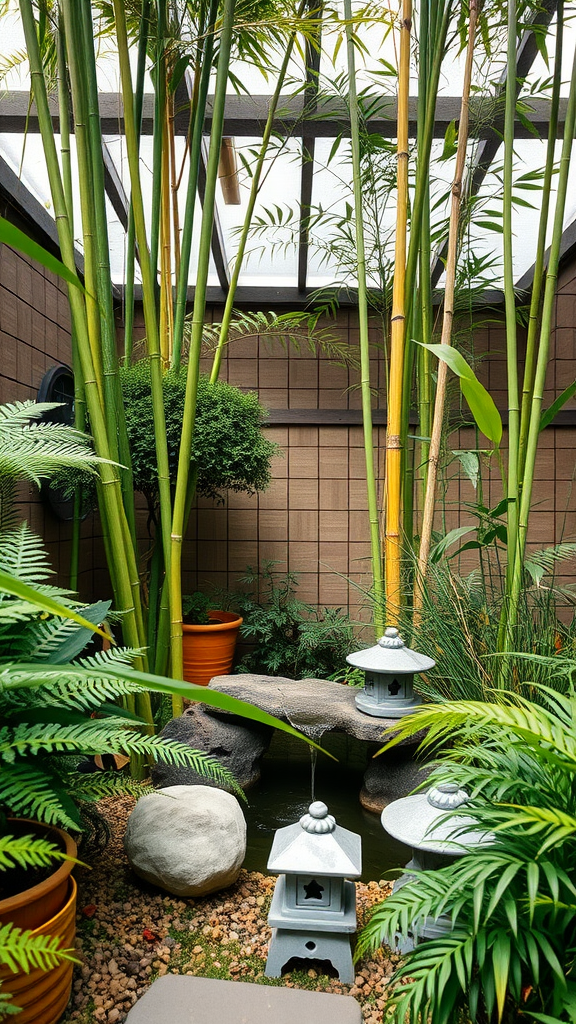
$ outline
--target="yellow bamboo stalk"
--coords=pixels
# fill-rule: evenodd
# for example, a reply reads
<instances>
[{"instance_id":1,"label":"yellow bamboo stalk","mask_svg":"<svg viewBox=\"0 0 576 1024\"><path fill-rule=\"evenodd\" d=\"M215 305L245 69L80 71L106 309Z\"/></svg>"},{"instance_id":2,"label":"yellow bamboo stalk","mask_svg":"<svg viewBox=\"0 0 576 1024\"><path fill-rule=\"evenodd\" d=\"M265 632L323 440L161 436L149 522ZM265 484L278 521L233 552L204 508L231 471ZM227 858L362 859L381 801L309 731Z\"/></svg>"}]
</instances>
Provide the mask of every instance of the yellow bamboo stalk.
<instances>
[{"instance_id":1,"label":"yellow bamboo stalk","mask_svg":"<svg viewBox=\"0 0 576 1024\"><path fill-rule=\"evenodd\" d=\"M384 542L385 560L385 595L386 617L389 624L397 623L401 600L401 465L402 459L401 438L404 348L405 344L405 284L407 237L408 191L408 105L410 70L410 50L412 7L412 0L403 0L398 83L397 146L397 197L394 276L393 284L388 405L388 419L386 439L385 530Z\"/></svg>"},{"instance_id":2,"label":"yellow bamboo stalk","mask_svg":"<svg viewBox=\"0 0 576 1024\"><path fill-rule=\"evenodd\" d=\"M462 190L466 159L469 123L469 104L478 13L478 0L470 0L467 51L461 102L455 172L451 190L451 201L441 342L445 345L451 346L454 312L454 304ZM430 552L435 506L435 496L444 417L447 374L448 367L444 360L439 360L433 422L428 459L428 469L419 554L414 593L414 622L418 621L422 607L425 581Z\"/></svg>"}]
</instances>

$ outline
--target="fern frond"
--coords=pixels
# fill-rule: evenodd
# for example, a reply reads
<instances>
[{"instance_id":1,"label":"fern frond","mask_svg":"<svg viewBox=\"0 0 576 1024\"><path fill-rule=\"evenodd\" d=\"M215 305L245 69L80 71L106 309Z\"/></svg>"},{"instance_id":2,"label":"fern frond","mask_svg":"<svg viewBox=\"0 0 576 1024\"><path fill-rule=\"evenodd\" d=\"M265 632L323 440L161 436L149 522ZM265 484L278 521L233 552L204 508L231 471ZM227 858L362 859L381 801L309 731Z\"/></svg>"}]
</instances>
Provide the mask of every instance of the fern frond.
<instances>
[{"instance_id":1,"label":"fern frond","mask_svg":"<svg viewBox=\"0 0 576 1024\"><path fill-rule=\"evenodd\" d=\"M7 806L14 816L28 817L73 831L80 831L80 817L72 801L57 778L40 764L34 767L23 764L5 764L0 775L0 802Z\"/></svg>"},{"instance_id":2,"label":"fern frond","mask_svg":"<svg viewBox=\"0 0 576 1024\"><path fill-rule=\"evenodd\" d=\"M63 959L74 963L78 962L74 948L60 949L61 938L57 936L35 935L29 930L25 931L10 924L0 925L0 963L6 966L15 973L21 971L28 973L33 968L39 968L45 970L55 967Z\"/></svg>"},{"instance_id":3,"label":"fern frond","mask_svg":"<svg viewBox=\"0 0 576 1024\"><path fill-rule=\"evenodd\" d=\"M0 870L7 870L15 866L26 867L39 867L48 866L55 860L66 859L66 855L55 845L42 838L38 838L32 835L16 837L11 835L0 836Z\"/></svg>"},{"instance_id":4,"label":"fern frond","mask_svg":"<svg viewBox=\"0 0 576 1024\"><path fill-rule=\"evenodd\" d=\"M0 666L0 688L9 696L12 691L20 696L28 690L34 697L35 702L41 701L80 710L93 709L104 703L111 702L121 696L139 693L143 688L139 683L114 678L114 664L126 664L130 657L127 649L121 649L116 657L116 650L108 652L106 661L102 668L110 670L110 676L92 675L91 670L99 668L101 659L97 656L86 659L74 665L55 666L45 663L38 666L10 662Z\"/></svg>"},{"instance_id":5,"label":"fern frond","mask_svg":"<svg viewBox=\"0 0 576 1024\"><path fill-rule=\"evenodd\" d=\"M0 564L3 570L30 584L41 583L45 581L54 574L42 538L31 531L27 523L23 522L16 529L5 530L0 533Z\"/></svg>"},{"instance_id":6,"label":"fern frond","mask_svg":"<svg viewBox=\"0 0 576 1024\"><path fill-rule=\"evenodd\" d=\"M58 407L52 403L37 404L25 402L2 406L0 413L0 477L15 479L27 479L39 485L42 478L47 478L65 467L95 473L102 460L95 455L89 437L66 425L49 422L37 422L45 412Z\"/></svg>"}]
</instances>

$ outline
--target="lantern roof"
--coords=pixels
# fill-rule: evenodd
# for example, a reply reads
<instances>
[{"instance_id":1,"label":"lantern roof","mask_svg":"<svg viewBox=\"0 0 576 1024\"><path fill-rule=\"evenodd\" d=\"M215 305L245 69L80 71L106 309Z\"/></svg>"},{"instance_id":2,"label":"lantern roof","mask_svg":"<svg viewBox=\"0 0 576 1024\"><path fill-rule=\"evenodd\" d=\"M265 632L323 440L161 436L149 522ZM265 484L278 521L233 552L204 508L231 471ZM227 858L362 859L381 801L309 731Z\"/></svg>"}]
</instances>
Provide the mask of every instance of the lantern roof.
<instances>
[{"instance_id":1,"label":"lantern roof","mask_svg":"<svg viewBox=\"0 0 576 1024\"><path fill-rule=\"evenodd\" d=\"M381 820L384 829L394 838L414 849L456 856L463 854L467 848L489 842L492 836L471 828L476 825L475 820L462 812L468 799L468 794L455 783L445 782L433 787L427 792L398 799L383 809ZM470 831L465 830L470 826Z\"/></svg>"},{"instance_id":2,"label":"lantern roof","mask_svg":"<svg viewBox=\"0 0 576 1024\"><path fill-rule=\"evenodd\" d=\"M350 664L365 671L389 674L416 674L433 668L435 664L434 660L407 647L395 627L388 627L375 646L348 655L346 659Z\"/></svg>"},{"instance_id":3,"label":"lantern roof","mask_svg":"<svg viewBox=\"0 0 576 1024\"><path fill-rule=\"evenodd\" d=\"M356 878L361 876L361 839L359 835L337 825L333 816L329 815L327 806L319 800L311 804L307 813L297 822L276 831L267 867L271 872L286 874L304 874L348 878Z\"/></svg>"}]
</instances>

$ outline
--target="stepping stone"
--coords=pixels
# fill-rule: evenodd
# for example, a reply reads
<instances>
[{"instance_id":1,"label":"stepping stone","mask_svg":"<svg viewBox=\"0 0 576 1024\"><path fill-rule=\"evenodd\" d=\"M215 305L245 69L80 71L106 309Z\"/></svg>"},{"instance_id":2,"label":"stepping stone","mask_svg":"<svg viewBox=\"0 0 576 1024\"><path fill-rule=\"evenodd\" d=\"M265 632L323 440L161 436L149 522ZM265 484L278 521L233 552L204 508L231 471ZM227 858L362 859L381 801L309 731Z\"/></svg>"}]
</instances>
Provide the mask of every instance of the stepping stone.
<instances>
[{"instance_id":1,"label":"stepping stone","mask_svg":"<svg viewBox=\"0 0 576 1024\"><path fill-rule=\"evenodd\" d=\"M296 1021L309 1022L316 1024L363 1024L360 1006L353 997L256 984L186 976L168 975L158 979L128 1013L126 1024L292 1024Z\"/></svg>"}]
</instances>

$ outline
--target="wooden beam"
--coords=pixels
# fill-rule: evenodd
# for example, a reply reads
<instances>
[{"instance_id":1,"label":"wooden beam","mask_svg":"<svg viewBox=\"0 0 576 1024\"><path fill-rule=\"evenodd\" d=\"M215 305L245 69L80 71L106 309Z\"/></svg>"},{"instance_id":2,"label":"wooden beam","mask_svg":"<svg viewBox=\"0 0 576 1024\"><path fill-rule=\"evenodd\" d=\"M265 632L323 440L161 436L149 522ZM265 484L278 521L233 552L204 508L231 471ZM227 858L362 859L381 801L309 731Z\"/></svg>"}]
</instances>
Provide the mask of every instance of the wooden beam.
<instances>
[{"instance_id":1,"label":"wooden beam","mask_svg":"<svg viewBox=\"0 0 576 1024\"><path fill-rule=\"evenodd\" d=\"M332 138L349 131L349 119L345 104L340 97L324 97L319 101L316 118L305 114L304 96L283 97L273 128L278 134ZM226 102L224 134L233 137L257 137L262 135L270 104L270 95L228 95ZM0 100L0 133L39 133L38 121L34 104L29 112L29 93L25 91L11 91L3 94ZM494 141L495 122L487 115L499 107L492 94L484 96L479 94L471 100L471 138ZM104 136L117 136L124 133L121 96L116 93L101 93L99 98L102 132ZM367 122L372 132L387 138L396 138L396 98L383 96ZM443 139L448 125L459 118L460 97L440 96L437 101L434 138ZM550 107L549 100L530 100L529 117L538 136L543 139L547 136ZM176 103L175 132L186 137L189 125L189 109L186 104ZM150 136L153 132L153 97L147 93L144 98L142 136ZM417 97L411 97L409 103L410 135L415 138L416 129ZM515 126L515 138L531 139L536 137L518 121ZM562 137L567 100L561 99L558 136ZM51 98L51 110L55 131L59 131L59 120L56 100ZM211 125L211 98L209 96L205 132L209 133ZM531 52L527 42L522 49L522 56Z\"/></svg>"}]
</instances>

